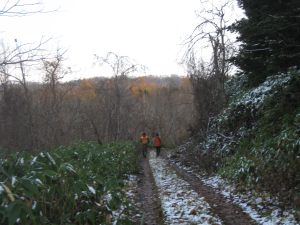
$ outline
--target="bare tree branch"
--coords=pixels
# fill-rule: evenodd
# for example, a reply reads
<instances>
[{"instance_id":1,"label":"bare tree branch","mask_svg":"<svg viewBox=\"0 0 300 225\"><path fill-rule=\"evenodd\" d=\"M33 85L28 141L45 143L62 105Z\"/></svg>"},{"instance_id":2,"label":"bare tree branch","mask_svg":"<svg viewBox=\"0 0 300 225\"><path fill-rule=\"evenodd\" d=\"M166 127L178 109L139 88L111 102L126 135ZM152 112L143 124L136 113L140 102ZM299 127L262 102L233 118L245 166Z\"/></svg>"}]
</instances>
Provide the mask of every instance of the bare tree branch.
<instances>
[{"instance_id":1,"label":"bare tree branch","mask_svg":"<svg viewBox=\"0 0 300 225\"><path fill-rule=\"evenodd\" d=\"M42 13L47 13L52 12L57 10L47 11L43 10L42 6L42 2L39 0L34 1L24 0L7 0L4 2L0 2L0 16L11 17L21 17L26 16L31 14Z\"/></svg>"},{"instance_id":2,"label":"bare tree branch","mask_svg":"<svg viewBox=\"0 0 300 225\"><path fill-rule=\"evenodd\" d=\"M108 52L105 57L100 57L95 54L96 62L97 63L102 66L104 65L108 65L112 70L115 77L122 76L126 76L134 72L142 71L146 71L146 67L142 65L135 63L130 57L126 56L120 56L113 52Z\"/></svg>"},{"instance_id":3,"label":"bare tree branch","mask_svg":"<svg viewBox=\"0 0 300 225\"><path fill-rule=\"evenodd\" d=\"M19 44L16 38L14 43L18 43L14 49L13 50L9 50L9 48L3 46L3 51L1 51L0 56L0 66L11 65L16 65L21 63L30 62L36 62L40 60L41 59L45 59L50 57L48 51L42 48L43 46L51 40L51 38L47 39L42 39L36 44L33 43Z\"/></svg>"}]
</instances>

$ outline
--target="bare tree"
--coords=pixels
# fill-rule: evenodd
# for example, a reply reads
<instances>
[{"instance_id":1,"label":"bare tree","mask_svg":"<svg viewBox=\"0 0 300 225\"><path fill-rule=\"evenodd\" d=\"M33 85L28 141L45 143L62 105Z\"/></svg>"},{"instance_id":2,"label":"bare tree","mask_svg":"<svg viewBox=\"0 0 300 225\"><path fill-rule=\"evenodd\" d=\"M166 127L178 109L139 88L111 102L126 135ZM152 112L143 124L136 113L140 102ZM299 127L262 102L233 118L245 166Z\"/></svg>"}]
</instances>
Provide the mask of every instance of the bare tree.
<instances>
[{"instance_id":1,"label":"bare tree","mask_svg":"<svg viewBox=\"0 0 300 225\"><path fill-rule=\"evenodd\" d=\"M36 61L37 57L39 60L41 57L41 53L46 51L42 51L42 47L45 43L49 41L50 39L45 40L44 38L41 38L40 42L36 44L28 43L24 44L20 44L16 38L14 43L16 43L15 48L11 49L2 45L3 50L0 53L0 66L13 65L20 64L26 62L31 62ZM42 10L42 2L39 0L5 0L0 2L0 17L14 17L27 16L33 14L51 12Z\"/></svg>"},{"instance_id":2,"label":"bare tree","mask_svg":"<svg viewBox=\"0 0 300 225\"><path fill-rule=\"evenodd\" d=\"M101 65L107 64L112 70L113 74L114 78L115 77L127 76L135 72L146 69L145 66L135 63L134 60L127 56L120 56L113 52L108 52L105 57L100 57L96 55L95 54L96 61Z\"/></svg>"},{"instance_id":3,"label":"bare tree","mask_svg":"<svg viewBox=\"0 0 300 225\"><path fill-rule=\"evenodd\" d=\"M3 112L2 117L6 122L6 118L8 123L3 123L10 127L14 127L13 124L18 124L15 130L11 130L11 134L14 133L14 137L20 136L22 130L21 122L24 127L25 131L21 136L26 135L22 137L29 140L29 144L23 147L30 147L34 146L33 123L31 102L31 96L26 79L26 74L24 62L34 61L37 56L37 50L43 41L33 48L25 50L27 46L18 44L17 40L15 40L15 47L11 50L3 44L2 45L3 50L0 53L0 75L2 87L3 104L5 110ZM13 0L0 1L0 16L24 16L33 13L40 12L40 2ZM11 78L20 85L11 85ZM20 72L17 76L16 67ZM19 139L16 138L15 142L18 142ZM20 98L13 98L17 96Z\"/></svg>"},{"instance_id":4,"label":"bare tree","mask_svg":"<svg viewBox=\"0 0 300 225\"><path fill-rule=\"evenodd\" d=\"M207 1L201 1L202 10L197 13L200 23L196 26L191 34L187 39L185 43L188 46L184 56L188 61L190 56L195 57L195 52L198 53L197 48L201 48L204 53L211 56L210 60L206 62L210 68L210 75L217 76L223 84L229 72L231 65L228 60L232 55L234 51L234 44L231 36L228 35L228 26L230 25L231 11L233 10L234 4L233 0L227 0L227 1L220 3L216 5ZM204 57L200 55L201 59ZM204 49L209 50L205 51Z\"/></svg>"},{"instance_id":5,"label":"bare tree","mask_svg":"<svg viewBox=\"0 0 300 225\"><path fill-rule=\"evenodd\" d=\"M200 22L194 29L190 36L187 39L185 43L187 47L184 57L185 62L187 66L188 74L191 78L199 119L199 125L205 132L210 117L219 113L226 103L226 97L224 88L224 84L232 67L228 59L232 56L235 50L233 41L228 31L228 27L230 24L231 13L234 6L233 0L227 0L224 2L220 2L216 5L208 1L201 1L201 6L202 10L197 14ZM199 57L199 48L202 53ZM208 54L209 59L206 58Z\"/></svg>"},{"instance_id":6,"label":"bare tree","mask_svg":"<svg viewBox=\"0 0 300 225\"><path fill-rule=\"evenodd\" d=\"M16 84L19 84L22 89L25 109L24 113L23 124L26 128L26 137L29 141L28 148L32 148L36 145L37 141L37 137L35 133L35 124L33 116L33 102L32 95L31 91L29 87L29 83L27 80L28 75L28 71L34 66L38 65L44 57L44 51L40 46L45 42L41 42L33 47L29 44L20 44L16 38L15 41L15 48L11 51L7 48L5 48L0 55L0 63L1 71L0 75L5 82L10 81Z\"/></svg>"},{"instance_id":7,"label":"bare tree","mask_svg":"<svg viewBox=\"0 0 300 225\"><path fill-rule=\"evenodd\" d=\"M49 143L48 146L56 146L62 143L65 133L63 128L64 124L62 111L64 98L71 89L72 88L61 84L61 79L65 78L65 75L71 72L70 68L64 69L63 64L65 51L63 52L58 49L55 57L51 58L53 59L42 60L42 72L44 72L44 78L42 94L42 99L41 103L43 104L42 118L39 119L43 120L42 127L45 131L44 136L39 136L43 143Z\"/></svg>"},{"instance_id":8,"label":"bare tree","mask_svg":"<svg viewBox=\"0 0 300 225\"><path fill-rule=\"evenodd\" d=\"M145 67L136 63L131 59L127 56L120 56L112 52L108 52L105 57L100 57L95 55L97 62L101 65L106 65L110 67L113 73L114 95L114 107L112 111L114 118L110 123L115 122L114 128L115 134L115 140L118 140L120 138L121 126L121 119L122 113L121 109L123 105L123 99L129 91L129 87L125 85L127 78L127 76L131 74L140 70L145 70Z\"/></svg>"}]
</instances>

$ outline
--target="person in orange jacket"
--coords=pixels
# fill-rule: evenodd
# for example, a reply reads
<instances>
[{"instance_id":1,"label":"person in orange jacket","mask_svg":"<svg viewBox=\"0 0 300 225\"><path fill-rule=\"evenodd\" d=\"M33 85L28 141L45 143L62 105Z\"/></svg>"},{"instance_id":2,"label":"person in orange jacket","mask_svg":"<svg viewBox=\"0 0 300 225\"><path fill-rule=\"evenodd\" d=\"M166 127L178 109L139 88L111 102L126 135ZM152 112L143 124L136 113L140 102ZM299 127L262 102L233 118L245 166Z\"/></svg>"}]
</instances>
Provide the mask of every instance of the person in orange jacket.
<instances>
[{"instance_id":1,"label":"person in orange jacket","mask_svg":"<svg viewBox=\"0 0 300 225\"><path fill-rule=\"evenodd\" d=\"M161 139L158 133L157 132L154 138L154 146L156 149L156 156L158 157L160 153L161 147Z\"/></svg>"},{"instance_id":2,"label":"person in orange jacket","mask_svg":"<svg viewBox=\"0 0 300 225\"><path fill-rule=\"evenodd\" d=\"M149 137L145 134L147 133L143 132L140 138L140 141L142 145L142 153L145 159L147 156L147 152L149 141Z\"/></svg>"}]
</instances>

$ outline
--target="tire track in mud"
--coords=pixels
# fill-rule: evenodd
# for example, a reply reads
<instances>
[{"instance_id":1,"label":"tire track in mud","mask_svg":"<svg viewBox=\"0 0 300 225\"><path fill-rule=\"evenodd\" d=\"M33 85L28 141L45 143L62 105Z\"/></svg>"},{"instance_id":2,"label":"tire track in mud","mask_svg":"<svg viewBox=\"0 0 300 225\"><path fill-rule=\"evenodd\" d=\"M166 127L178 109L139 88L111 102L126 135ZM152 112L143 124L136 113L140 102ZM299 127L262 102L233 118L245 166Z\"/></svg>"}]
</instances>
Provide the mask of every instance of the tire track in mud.
<instances>
[{"instance_id":1,"label":"tire track in mud","mask_svg":"<svg viewBox=\"0 0 300 225\"><path fill-rule=\"evenodd\" d=\"M156 182L157 189L158 189L161 202L162 209L164 213L165 224L172 225L195 225L199 224L212 225L223 225L223 224L219 217L213 213L210 209L211 208L204 198L194 191L190 184L184 180L167 164L166 160L160 157L155 157L154 154L150 154L151 156L149 161L153 176Z\"/></svg>"},{"instance_id":2,"label":"tire track in mud","mask_svg":"<svg viewBox=\"0 0 300 225\"><path fill-rule=\"evenodd\" d=\"M163 225L163 213L162 215L161 205L159 197L153 176L150 168L148 159L145 159L141 157L139 161L139 165L140 173L139 178L138 189L139 197L141 201L141 205L143 213L143 217L141 223L139 224L144 225Z\"/></svg>"},{"instance_id":3,"label":"tire track in mud","mask_svg":"<svg viewBox=\"0 0 300 225\"><path fill-rule=\"evenodd\" d=\"M167 161L167 167L175 171L178 176L189 184L194 191L198 193L202 197L204 197L205 201L210 205L212 213L218 216L222 220L222 224L227 225L256 225L257 223L251 219L249 215L242 211L242 210L239 206L229 202L219 193L218 193L212 188L206 185L195 175L179 167L164 156L163 158ZM140 158L139 163L139 167L140 171L138 187L139 197L141 201L141 206L143 213L143 218L140 224L147 225L164 225L164 220L159 195L148 159Z\"/></svg>"},{"instance_id":4,"label":"tire track in mud","mask_svg":"<svg viewBox=\"0 0 300 225\"><path fill-rule=\"evenodd\" d=\"M184 169L180 168L174 163L167 159L166 160L170 167L175 170L178 175L184 180L189 183L192 187L200 196L204 197L208 204L210 205L212 212L220 217L224 225L256 225L257 223L251 219L249 215L242 211L240 207L227 201L220 193L218 193L212 188L206 185L195 175L184 170Z\"/></svg>"}]
</instances>

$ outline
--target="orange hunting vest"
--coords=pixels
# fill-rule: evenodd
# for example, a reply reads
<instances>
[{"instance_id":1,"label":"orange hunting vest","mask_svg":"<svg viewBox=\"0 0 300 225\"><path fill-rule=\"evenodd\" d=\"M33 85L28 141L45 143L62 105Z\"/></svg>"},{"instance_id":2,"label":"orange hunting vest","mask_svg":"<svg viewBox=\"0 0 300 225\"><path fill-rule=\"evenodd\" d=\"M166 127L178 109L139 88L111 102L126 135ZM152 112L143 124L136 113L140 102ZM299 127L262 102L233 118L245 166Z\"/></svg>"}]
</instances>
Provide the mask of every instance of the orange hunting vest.
<instances>
[{"instance_id":1,"label":"orange hunting vest","mask_svg":"<svg viewBox=\"0 0 300 225\"><path fill-rule=\"evenodd\" d=\"M141 136L140 139L142 144L148 144L149 139L147 135L145 136Z\"/></svg>"},{"instance_id":2,"label":"orange hunting vest","mask_svg":"<svg viewBox=\"0 0 300 225\"><path fill-rule=\"evenodd\" d=\"M156 147L160 147L161 145L161 141L160 137L156 136L154 139L154 146Z\"/></svg>"}]
</instances>

